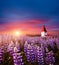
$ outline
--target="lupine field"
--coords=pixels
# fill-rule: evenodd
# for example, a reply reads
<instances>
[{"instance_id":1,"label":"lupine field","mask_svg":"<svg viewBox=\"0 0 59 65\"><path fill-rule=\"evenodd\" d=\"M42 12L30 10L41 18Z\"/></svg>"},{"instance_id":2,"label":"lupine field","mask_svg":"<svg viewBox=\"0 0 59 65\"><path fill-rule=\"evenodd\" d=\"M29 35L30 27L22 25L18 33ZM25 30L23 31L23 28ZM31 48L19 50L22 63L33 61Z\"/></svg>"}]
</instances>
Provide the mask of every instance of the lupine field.
<instances>
[{"instance_id":1,"label":"lupine field","mask_svg":"<svg viewBox=\"0 0 59 65\"><path fill-rule=\"evenodd\" d=\"M0 65L59 65L59 37L57 36L48 36L44 38L40 37L27 37L29 36L24 37L20 37L16 38L11 36L2 36L1 34L0 39Z\"/></svg>"}]
</instances>

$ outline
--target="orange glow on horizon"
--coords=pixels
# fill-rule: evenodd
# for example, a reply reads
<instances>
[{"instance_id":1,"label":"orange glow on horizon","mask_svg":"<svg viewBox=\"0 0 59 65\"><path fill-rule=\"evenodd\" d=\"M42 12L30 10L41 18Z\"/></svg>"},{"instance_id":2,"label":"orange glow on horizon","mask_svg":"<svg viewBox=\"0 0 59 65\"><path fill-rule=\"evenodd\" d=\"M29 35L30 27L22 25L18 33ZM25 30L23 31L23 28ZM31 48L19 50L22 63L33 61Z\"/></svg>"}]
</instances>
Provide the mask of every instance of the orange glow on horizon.
<instances>
[{"instance_id":1,"label":"orange glow on horizon","mask_svg":"<svg viewBox=\"0 0 59 65\"><path fill-rule=\"evenodd\" d=\"M14 30L12 34L15 36L19 36L23 35L23 32L19 30L15 30L15 32Z\"/></svg>"},{"instance_id":2,"label":"orange glow on horizon","mask_svg":"<svg viewBox=\"0 0 59 65\"><path fill-rule=\"evenodd\" d=\"M39 24L43 25L44 23L44 21L42 20L33 20L35 19L31 20L24 21L16 20L11 20L10 23L8 23L1 25L0 23L0 34L7 34L11 35L14 34L13 35L17 33L13 33L15 32L18 31L20 35L33 34L40 34L41 32L41 26L36 26ZM52 26L48 27L50 26L47 26L47 30L48 34L59 34L59 29L57 30L53 30L53 27L55 26L50 27ZM16 34L18 35L18 33Z\"/></svg>"}]
</instances>

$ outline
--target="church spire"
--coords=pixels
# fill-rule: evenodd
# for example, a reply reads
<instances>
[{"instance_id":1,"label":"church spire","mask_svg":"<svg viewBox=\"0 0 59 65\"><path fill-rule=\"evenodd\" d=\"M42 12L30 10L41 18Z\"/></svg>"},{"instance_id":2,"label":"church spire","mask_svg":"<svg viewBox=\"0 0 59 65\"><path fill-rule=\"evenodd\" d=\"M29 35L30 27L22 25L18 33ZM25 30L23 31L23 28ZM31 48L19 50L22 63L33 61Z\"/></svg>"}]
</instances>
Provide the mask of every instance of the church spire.
<instances>
[{"instance_id":1,"label":"church spire","mask_svg":"<svg viewBox=\"0 0 59 65\"><path fill-rule=\"evenodd\" d=\"M45 29L45 24L42 28L42 32L47 32L46 27Z\"/></svg>"},{"instance_id":2,"label":"church spire","mask_svg":"<svg viewBox=\"0 0 59 65\"><path fill-rule=\"evenodd\" d=\"M47 31L45 25L42 27L41 33L41 37L45 37L47 35Z\"/></svg>"}]
</instances>

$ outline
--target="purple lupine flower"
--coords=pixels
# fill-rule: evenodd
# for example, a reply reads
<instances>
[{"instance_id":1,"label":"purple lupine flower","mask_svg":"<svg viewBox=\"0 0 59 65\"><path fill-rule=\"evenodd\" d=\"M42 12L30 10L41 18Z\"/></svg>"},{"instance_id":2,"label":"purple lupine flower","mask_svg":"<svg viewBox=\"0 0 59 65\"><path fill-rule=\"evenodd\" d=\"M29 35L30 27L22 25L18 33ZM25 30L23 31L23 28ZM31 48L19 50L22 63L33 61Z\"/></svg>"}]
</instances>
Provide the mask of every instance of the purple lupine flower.
<instances>
[{"instance_id":1,"label":"purple lupine flower","mask_svg":"<svg viewBox=\"0 0 59 65\"><path fill-rule=\"evenodd\" d=\"M17 57L17 53L13 53L13 57L14 65L18 65Z\"/></svg>"},{"instance_id":2,"label":"purple lupine flower","mask_svg":"<svg viewBox=\"0 0 59 65\"><path fill-rule=\"evenodd\" d=\"M30 54L31 62L34 62L35 60L35 56L34 52L33 48L34 50L33 46L30 47L32 47L30 51Z\"/></svg>"},{"instance_id":3,"label":"purple lupine flower","mask_svg":"<svg viewBox=\"0 0 59 65\"><path fill-rule=\"evenodd\" d=\"M21 53L17 53L17 57L18 65L24 65L22 58L22 57Z\"/></svg>"},{"instance_id":4,"label":"purple lupine flower","mask_svg":"<svg viewBox=\"0 0 59 65\"><path fill-rule=\"evenodd\" d=\"M14 44L12 40L11 42L8 46L8 50L11 56L13 54Z\"/></svg>"},{"instance_id":5,"label":"purple lupine flower","mask_svg":"<svg viewBox=\"0 0 59 65\"><path fill-rule=\"evenodd\" d=\"M24 48L25 57L27 55L27 51L28 43L29 42L25 41Z\"/></svg>"},{"instance_id":6,"label":"purple lupine flower","mask_svg":"<svg viewBox=\"0 0 59 65\"><path fill-rule=\"evenodd\" d=\"M14 52L13 55L14 65L23 65L24 63L23 64L21 53L18 53Z\"/></svg>"},{"instance_id":7,"label":"purple lupine flower","mask_svg":"<svg viewBox=\"0 0 59 65\"><path fill-rule=\"evenodd\" d=\"M53 52L51 51L47 53L46 54L46 63L49 64L54 64L55 60L54 55L53 57Z\"/></svg>"},{"instance_id":8,"label":"purple lupine flower","mask_svg":"<svg viewBox=\"0 0 59 65\"><path fill-rule=\"evenodd\" d=\"M37 59L38 65L44 65L44 61L42 49L38 46L37 49Z\"/></svg>"},{"instance_id":9,"label":"purple lupine flower","mask_svg":"<svg viewBox=\"0 0 59 65\"><path fill-rule=\"evenodd\" d=\"M22 58L21 53L18 53L18 51L17 47L14 47L14 51L13 55L14 65L23 65L25 63L22 62Z\"/></svg>"},{"instance_id":10,"label":"purple lupine flower","mask_svg":"<svg viewBox=\"0 0 59 65\"><path fill-rule=\"evenodd\" d=\"M20 43L19 45L18 41L15 42L15 47L17 47L18 51L19 53L20 51Z\"/></svg>"},{"instance_id":11,"label":"purple lupine flower","mask_svg":"<svg viewBox=\"0 0 59 65\"><path fill-rule=\"evenodd\" d=\"M2 63L3 59L3 55L4 51L1 47L0 50L0 63Z\"/></svg>"},{"instance_id":12,"label":"purple lupine flower","mask_svg":"<svg viewBox=\"0 0 59 65\"><path fill-rule=\"evenodd\" d=\"M34 57L34 61L38 60L37 59L37 45L34 45L33 48Z\"/></svg>"},{"instance_id":13,"label":"purple lupine flower","mask_svg":"<svg viewBox=\"0 0 59 65\"><path fill-rule=\"evenodd\" d=\"M31 52L30 54L31 47L29 43L27 49L27 56L26 54L27 60L29 63L31 59L30 60L30 56Z\"/></svg>"}]
</instances>

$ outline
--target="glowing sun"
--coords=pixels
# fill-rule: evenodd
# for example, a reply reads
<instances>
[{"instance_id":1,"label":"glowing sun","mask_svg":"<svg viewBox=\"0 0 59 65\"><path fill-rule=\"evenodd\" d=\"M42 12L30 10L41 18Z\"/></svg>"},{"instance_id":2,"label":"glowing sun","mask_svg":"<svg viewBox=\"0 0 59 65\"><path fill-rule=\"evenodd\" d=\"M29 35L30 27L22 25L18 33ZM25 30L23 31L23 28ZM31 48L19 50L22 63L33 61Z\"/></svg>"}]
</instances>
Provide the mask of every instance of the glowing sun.
<instances>
[{"instance_id":1,"label":"glowing sun","mask_svg":"<svg viewBox=\"0 0 59 65\"><path fill-rule=\"evenodd\" d=\"M21 31L15 30L17 31L13 31L13 35L15 36L19 36L22 35L22 31Z\"/></svg>"}]
</instances>

